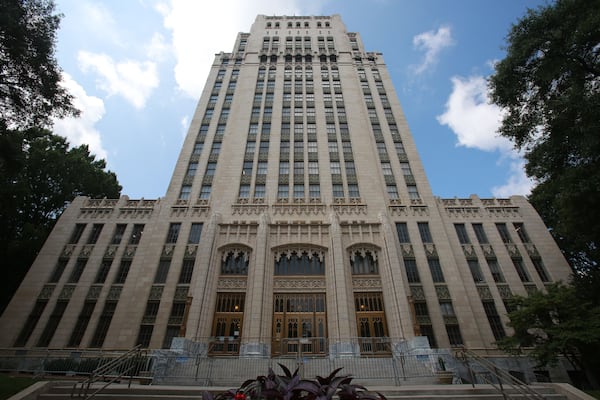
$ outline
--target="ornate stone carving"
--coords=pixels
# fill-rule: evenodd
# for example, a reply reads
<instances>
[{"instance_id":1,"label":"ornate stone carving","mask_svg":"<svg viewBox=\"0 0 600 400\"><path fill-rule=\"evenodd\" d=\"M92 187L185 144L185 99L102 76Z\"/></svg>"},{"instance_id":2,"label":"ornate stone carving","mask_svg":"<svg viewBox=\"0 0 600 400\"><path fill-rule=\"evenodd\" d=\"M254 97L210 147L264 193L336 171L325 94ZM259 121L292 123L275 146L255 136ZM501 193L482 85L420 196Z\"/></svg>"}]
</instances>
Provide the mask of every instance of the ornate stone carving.
<instances>
[{"instance_id":1,"label":"ornate stone carving","mask_svg":"<svg viewBox=\"0 0 600 400\"><path fill-rule=\"evenodd\" d=\"M429 215L429 211L427 206L417 206L413 205L409 207L413 216L427 216ZM416 204L412 201L411 199L411 204ZM416 200L420 201L420 198Z\"/></svg>"},{"instance_id":2,"label":"ornate stone carving","mask_svg":"<svg viewBox=\"0 0 600 400\"><path fill-rule=\"evenodd\" d=\"M161 255L161 257L165 257L169 258L172 257L173 253L175 249L175 244L168 243L170 244L164 244L163 249Z\"/></svg>"},{"instance_id":3,"label":"ornate stone carving","mask_svg":"<svg viewBox=\"0 0 600 400\"><path fill-rule=\"evenodd\" d=\"M422 301L425 300L425 294L423 289L421 286L417 286L411 285L410 288L412 296L414 300Z\"/></svg>"},{"instance_id":4,"label":"ornate stone carving","mask_svg":"<svg viewBox=\"0 0 600 400\"><path fill-rule=\"evenodd\" d=\"M363 214L367 215L367 206L363 204L336 204L331 206L333 210L339 214L344 215L344 214L349 215L353 214L358 215Z\"/></svg>"},{"instance_id":5,"label":"ornate stone carving","mask_svg":"<svg viewBox=\"0 0 600 400\"><path fill-rule=\"evenodd\" d=\"M474 249L474 246L470 244L463 244L462 246L463 252L466 258L469 259L477 259L477 256Z\"/></svg>"},{"instance_id":6,"label":"ornate stone carving","mask_svg":"<svg viewBox=\"0 0 600 400\"><path fill-rule=\"evenodd\" d=\"M232 205L232 214L236 214L243 215L243 214L250 215L259 215L265 212L268 208L268 206L264 204L256 204L260 201L265 199L254 199L253 202L254 204L247 204L249 203L244 204L240 203ZM247 199L243 199L246 201L247 203Z\"/></svg>"},{"instance_id":7,"label":"ornate stone carving","mask_svg":"<svg viewBox=\"0 0 600 400\"><path fill-rule=\"evenodd\" d=\"M416 317L418 325L431 325L431 320L429 316L420 315Z\"/></svg>"},{"instance_id":8,"label":"ornate stone carving","mask_svg":"<svg viewBox=\"0 0 600 400\"><path fill-rule=\"evenodd\" d=\"M477 286L477 290L479 295L482 300L489 300L493 299L492 294L488 286L484 285L480 285L482 286Z\"/></svg>"},{"instance_id":9,"label":"ornate stone carving","mask_svg":"<svg viewBox=\"0 0 600 400\"><path fill-rule=\"evenodd\" d=\"M219 289L238 289L245 290L247 286L247 281L245 277L235 278L231 277L227 278L219 278L217 285Z\"/></svg>"},{"instance_id":10,"label":"ornate stone carving","mask_svg":"<svg viewBox=\"0 0 600 400\"><path fill-rule=\"evenodd\" d=\"M350 253L350 261L354 262L357 254L365 258L367 257L367 253L368 251L371 255L373 261L377 261L378 257L378 251L376 247L374 246L356 245L358 246L353 246L348 249Z\"/></svg>"},{"instance_id":11,"label":"ornate stone carving","mask_svg":"<svg viewBox=\"0 0 600 400\"><path fill-rule=\"evenodd\" d=\"M497 285L497 288L502 299L509 299L512 297L512 293L510 287L507 285Z\"/></svg>"},{"instance_id":12,"label":"ornate stone carving","mask_svg":"<svg viewBox=\"0 0 600 400\"><path fill-rule=\"evenodd\" d=\"M65 285L62 289L59 295L59 299L63 300L67 300L70 299L75 289L75 285Z\"/></svg>"},{"instance_id":13,"label":"ornate stone carving","mask_svg":"<svg viewBox=\"0 0 600 400\"><path fill-rule=\"evenodd\" d=\"M526 291L528 294L529 295L535 294L538 290L537 286L533 284L526 284L525 287Z\"/></svg>"},{"instance_id":14,"label":"ornate stone carving","mask_svg":"<svg viewBox=\"0 0 600 400\"><path fill-rule=\"evenodd\" d=\"M38 299L50 299L51 295L52 296L55 286L56 285L48 284L46 285L44 285L38 296Z\"/></svg>"},{"instance_id":15,"label":"ornate stone carving","mask_svg":"<svg viewBox=\"0 0 600 400\"><path fill-rule=\"evenodd\" d=\"M118 249L118 245L108 245L105 251L104 257L107 258L114 258L117 250Z\"/></svg>"},{"instance_id":16,"label":"ornate stone carving","mask_svg":"<svg viewBox=\"0 0 600 400\"><path fill-rule=\"evenodd\" d=\"M425 243L424 246L424 248L427 258L438 258L438 255L437 250L435 244L431 243Z\"/></svg>"},{"instance_id":17,"label":"ornate stone carving","mask_svg":"<svg viewBox=\"0 0 600 400\"><path fill-rule=\"evenodd\" d=\"M435 285L436 294L439 300L450 300L451 298L449 290L447 286L445 285L437 285L436 287Z\"/></svg>"},{"instance_id":18,"label":"ornate stone carving","mask_svg":"<svg viewBox=\"0 0 600 400\"><path fill-rule=\"evenodd\" d=\"M535 245L531 243L526 243L525 246L527 252L531 258L540 258L540 255Z\"/></svg>"},{"instance_id":19,"label":"ornate stone carving","mask_svg":"<svg viewBox=\"0 0 600 400\"><path fill-rule=\"evenodd\" d=\"M66 258L70 257L73 253L75 249L76 245L74 244L68 244L66 245L65 245L62 252L61 257L66 257Z\"/></svg>"},{"instance_id":20,"label":"ornate stone carving","mask_svg":"<svg viewBox=\"0 0 600 400\"><path fill-rule=\"evenodd\" d=\"M122 258L133 258L135 255L137 249L137 245L127 245L125 248Z\"/></svg>"},{"instance_id":21,"label":"ornate stone carving","mask_svg":"<svg viewBox=\"0 0 600 400\"><path fill-rule=\"evenodd\" d=\"M307 253L309 260L314 256L318 257L319 261L323 263L325 254L323 250L309 247L291 246L275 252L274 254L275 262L277 262L283 257L287 257L289 260L294 252L298 254Z\"/></svg>"},{"instance_id":22,"label":"ornate stone carving","mask_svg":"<svg viewBox=\"0 0 600 400\"><path fill-rule=\"evenodd\" d=\"M363 289L381 289L382 285L381 280L380 278L353 278L352 280L352 284L354 288Z\"/></svg>"},{"instance_id":23,"label":"ornate stone carving","mask_svg":"<svg viewBox=\"0 0 600 400\"><path fill-rule=\"evenodd\" d=\"M197 253L198 245L192 244L188 244L185 249L184 258L195 258L196 254Z\"/></svg>"},{"instance_id":24,"label":"ornate stone carving","mask_svg":"<svg viewBox=\"0 0 600 400\"><path fill-rule=\"evenodd\" d=\"M94 285L90 287L86 296L86 300L96 300L99 298L102 288L102 286L100 285Z\"/></svg>"},{"instance_id":25,"label":"ornate stone carving","mask_svg":"<svg viewBox=\"0 0 600 400\"><path fill-rule=\"evenodd\" d=\"M401 247L402 256L405 258L415 258L414 251L412 244L407 243L403 243L400 245Z\"/></svg>"},{"instance_id":26,"label":"ornate stone carving","mask_svg":"<svg viewBox=\"0 0 600 400\"><path fill-rule=\"evenodd\" d=\"M155 285L151 287L151 288L148 300L153 300L160 301L160 299L161 299L164 287L163 286Z\"/></svg>"},{"instance_id":27,"label":"ornate stone carving","mask_svg":"<svg viewBox=\"0 0 600 400\"><path fill-rule=\"evenodd\" d=\"M88 258L93 250L94 246L95 245L91 245L85 244L87 245L83 245L79 255L80 258Z\"/></svg>"},{"instance_id":28,"label":"ornate stone carving","mask_svg":"<svg viewBox=\"0 0 600 400\"><path fill-rule=\"evenodd\" d=\"M326 285L324 279L304 279L282 278L276 278L274 281L274 288L277 289L325 289Z\"/></svg>"},{"instance_id":29,"label":"ornate stone carving","mask_svg":"<svg viewBox=\"0 0 600 400\"><path fill-rule=\"evenodd\" d=\"M481 247L485 257L489 259L497 257L496 256L492 246L489 244L482 244Z\"/></svg>"},{"instance_id":30,"label":"ornate stone carving","mask_svg":"<svg viewBox=\"0 0 600 400\"><path fill-rule=\"evenodd\" d=\"M122 286L120 285L116 286L114 285L110 287L107 297L107 300L112 300L116 301L119 300L121 292L122 292Z\"/></svg>"},{"instance_id":31,"label":"ornate stone carving","mask_svg":"<svg viewBox=\"0 0 600 400\"><path fill-rule=\"evenodd\" d=\"M522 256L521 255L518 248L516 244L508 243L507 242L506 247L511 258L519 258Z\"/></svg>"},{"instance_id":32,"label":"ornate stone carving","mask_svg":"<svg viewBox=\"0 0 600 400\"><path fill-rule=\"evenodd\" d=\"M456 316L443 316L444 324L447 325L456 325L458 324L458 320Z\"/></svg>"},{"instance_id":33,"label":"ornate stone carving","mask_svg":"<svg viewBox=\"0 0 600 400\"><path fill-rule=\"evenodd\" d=\"M325 215L326 207L322 204L291 204L287 203L287 199L282 199L283 203L279 203L272 206L273 213L276 215Z\"/></svg>"},{"instance_id":34,"label":"ornate stone carving","mask_svg":"<svg viewBox=\"0 0 600 400\"><path fill-rule=\"evenodd\" d=\"M185 285L178 285L175 290L174 299L175 300L179 301L183 301L187 300L188 290L189 292L189 286Z\"/></svg>"}]
</instances>

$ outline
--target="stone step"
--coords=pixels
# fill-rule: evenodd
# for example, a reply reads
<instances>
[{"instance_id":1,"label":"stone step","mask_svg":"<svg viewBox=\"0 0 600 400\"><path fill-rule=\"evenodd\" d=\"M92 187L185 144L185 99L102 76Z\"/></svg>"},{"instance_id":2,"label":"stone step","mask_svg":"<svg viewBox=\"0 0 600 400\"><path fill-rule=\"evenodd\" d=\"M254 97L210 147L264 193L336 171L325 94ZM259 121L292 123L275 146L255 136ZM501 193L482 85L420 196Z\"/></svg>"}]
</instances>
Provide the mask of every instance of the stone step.
<instances>
[{"instance_id":1,"label":"stone step","mask_svg":"<svg viewBox=\"0 0 600 400\"><path fill-rule=\"evenodd\" d=\"M503 396L489 385L478 385L474 388L470 385L423 385L421 386L381 386L369 387L369 391L382 393L389 400L400 400L411 399L426 400L430 399L435 400L502 400ZM146 385L132 384L130 388L123 384L115 384L108 387L94 397L98 400L134 400L146 398L156 400L201 400L203 391L209 391L213 393L220 393L230 388L226 387L217 387ZM72 384L53 384L46 392L39 395L38 400L71 400ZM536 385L532 387L548 400L567 400L566 396L556 393L553 387L540 386ZM525 398L513 389L506 389L511 397L516 399Z\"/></svg>"}]
</instances>

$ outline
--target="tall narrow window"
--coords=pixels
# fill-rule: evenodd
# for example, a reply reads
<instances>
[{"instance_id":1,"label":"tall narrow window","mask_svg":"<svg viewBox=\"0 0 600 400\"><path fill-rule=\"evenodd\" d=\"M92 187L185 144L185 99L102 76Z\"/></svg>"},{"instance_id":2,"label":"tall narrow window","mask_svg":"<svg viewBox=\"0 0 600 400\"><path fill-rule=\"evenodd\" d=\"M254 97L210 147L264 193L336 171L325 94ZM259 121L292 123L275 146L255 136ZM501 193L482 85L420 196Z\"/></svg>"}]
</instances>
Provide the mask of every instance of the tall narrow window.
<instances>
[{"instance_id":1,"label":"tall narrow window","mask_svg":"<svg viewBox=\"0 0 600 400\"><path fill-rule=\"evenodd\" d=\"M126 228L126 224L117 224L111 240L111 244L113 245L117 245L121 242L124 232Z\"/></svg>"},{"instance_id":2,"label":"tall narrow window","mask_svg":"<svg viewBox=\"0 0 600 400\"><path fill-rule=\"evenodd\" d=\"M513 225L522 243L529 243L531 242L529 237L526 231L523 223L513 223Z\"/></svg>"},{"instance_id":3,"label":"tall narrow window","mask_svg":"<svg viewBox=\"0 0 600 400\"><path fill-rule=\"evenodd\" d=\"M532 258L531 260L542 282L550 282L551 280L541 259L539 258Z\"/></svg>"},{"instance_id":4,"label":"tall narrow window","mask_svg":"<svg viewBox=\"0 0 600 400\"><path fill-rule=\"evenodd\" d=\"M441 266L439 259L428 259L428 263L430 270L432 276L433 282L440 283L445 282L445 281Z\"/></svg>"},{"instance_id":5,"label":"tall narrow window","mask_svg":"<svg viewBox=\"0 0 600 400\"><path fill-rule=\"evenodd\" d=\"M176 243L178 238L179 232L181 227L181 223L171 223L167 234L166 243Z\"/></svg>"},{"instance_id":6,"label":"tall narrow window","mask_svg":"<svg viewBox=\"0 0 600 400\"><path fill-rule=\"evenodd\" d=\"M87 259L77 259L72 271L67 282L70 283L77 283L79 280L83 272L87 262Z\"/></svg>"},{"instance_id":7,"label":"tall narrow window","mask_svg":"<svg viewBox=\"0 0 600 400\"><path fill-rule=\"evenodd\" d=\"M133 245L137 245L140 241L143 233L144 228L144 224L135 224L132 231L129 242L129 244Z\"/></svg>"},{"instance_id":8,"label":"tall narrow window","mask_svg":"<svg viewBox=\"0 0 600 400\"><path fill-rule=\"evenodd\" d=\"M113 261L113 259L103 259L98 270L94 283L104 283L109 272Z\"/></svg>"},{"instance_id":9,"label":"tall narrow window","mask_svg":"<svg viewBox=\"0 0 600 400\"><path fill-rule=\"evenodd\" d=\"M58 300L49 318L45 328L40 337L37 343L37 347L46 347L49 345L52 338L68 304L68 301L62 300Z\"/></svg>"},{"instance_id":10,"label":"tall narrow window","mask_svg":"<svg viewBox=\"0 0 600 400\"><path fill-rule=\"evenodd\" d=\"M168 273L170 268L171 260L169 259L165 259L167 260L160 260L158 268L155 276L154 283L165 283L167 278Z\"/></svg>"},{"instance_id":11,"label":"tall narrow window","mask_svg":"<svg viewBox=\"0 0 600 400\"><path fill-rule=\"evenodd\" d=\"M396 223L396 227L400 243L410 243L410 238L407 226L407 224L403 222L398 222L400 223Z\"/></svg>"},{"instance_id":12,"label":"tall narrow window","mask_svg":"<svg viewBox=\"0 0 600 400\"><path fill-rule=\"evenodd\" d=\"M22 329L20 333L15 342L14 347L22 347L26 345L28 340L33 332L49 300L37 300Z\"/></svg>"},{"instance_id":13,"label":"tall narrow window","mask_svg":"<svg viewBox=\"0 0 600 400\"><path fill-rule=\"evenodd\" d=\"M119 269L116 276L115 277L114 284L124 284L131 266L131 260L122 260L120 264Z\"/></svg>"},{"instance_id":14,"label":"tall narrow window","mask_svg":"<svg viewBox=\"0 0 600 400\"><path fill-rule=\"evenodd\" d=\"M496 259L487 259L488 266L492 275L493 278L496 283L501 283L505 282L505 280L501 269Z\"/></svg>"},{"instance_id":15,"label":"tall narrow window","mask_svg":"<svg viewBox=\"0 0 600 400\"><path fill-rule=\"evenodd\" d=\"M508 231L508 229L505 223L496 223L496 226L499 233L503 242L506 243L512 243L512 240Z\"/></svg>"},{"instance_id":16,"label":"tall narrow window","mask_svg":"<svg viewBox=\"0 0 600 400\"><path fill-rule=\"evenodd\" d=\"M460 223L462 224L454 224L455 229L460 243L463 244L469 244L470 242L465 225L465 224Z\"/></svg>"},{"instance_id":17,"label":"tall narrow window","mask_svg":"<svg viewBox=\"0 0 600 400\"><path fill-rule=\"evenodd\" d=\"M86 224L76 224L76 225L72 233L68 243L71 244L77 244L80 239L84 230L85 230Z\"/></svg>"},{"instance_id":18,"label":"tall narrow window","mask_svg":"<svg viewBox=\"0 0 600 400\"><path fill-rule=\"evenodd\" d=\"M528 273L527 272L524 264L522 259L512 259L513 263L519 277L522 282L530 282L531 280Z\"/></svg>"},{"instance_id":19,"label":"tall narrow window","mask_svg":"<svg viewBox=\"0 0 600 400\"><path fill-rule=\"evenodd\" d=\"M483 225L480 223L473 223L472 226L478 241L481 244L488 244L489 242L484 230Z\"/></svg>"},{"instance_id":20,"label":"tall narrow window","mask_svg":"<svg viewBox=\"0 0 600 400\"><path fill-rule=\"evenodd\" d=\"M95 300L91 301L85 301L74 328L72 332L68 343L68 347L75 347L79 346L84 335L92 315L94 309L96 304Z\"/></svg>"},{"instance_id":21,"label":"tall narrow window","mask_svg":"<svg viewBox=\"0 0 600 400\"><path fill-rule=\"evenodd\" d=\"M48 283L57 283L61 277L68 263L68 259L64 259L60 258L57 262Z\"/></svg>"},{"instance_id":22,"label":"tall narrow window","mask_svg":"<svg viewBox=\"0 0 600 400\"><path fill-rule=\"evenodd\" d=\"M475 283L476 282L477 283L484 282L484 278L478 261L476 260L468 260L467 262L472 276Z\"/></svg>"},{"instance_id":23,"label":"tall narrow window","mask_svg":"<svg viewBox=\"0 0 600 400\"><path fill-rule=\"evenodd\" d=\"M418 227L422 242L425 243L433 243L432 237L431 234L428 223L426 222L418 222Z\"/></svg>"},{"instance_id":24,"label":"tall narrow window","mask_svg":"<svg viewBox=\"0 0 600 400\"><path fill-rule=\"evenodd\" d=\"M197 244L199 243L203 225L202 223L192 223L188 240L188 244Z\"/></svg>"},{"instance_id":25,"label":"tall narrow window","mask_svg":"<svg viewBox=\"0 0 600 400\"><path fill-rule=\"evenodd\" d=\"M482 302L484 310L488 319L492 332L496 340L499 340L506 336L505 331L503 326L499 315L495 306L494 302L490 300L491 301L484 301Z\"/></svg>"},{"instance_id":26,"label":"tall narrow window","mask_svg":"<svg viewBox=\"0 0 600 400\"><path fill-rule=\"evenodd\" d=\"M418 283L420 282L420 278L417 266L416 261L415 259L404 259L404 264L407 278L408 282L413 283Z\"/></svg>"},{"instance_id":27,"label":"tall narrow window","mask_svg":"<svg viewBox=\"0 0 600 400\"><path fill-rule=\"evenodd\" d=\"M98 321L98 324L94 333L90 346L95 348L102 347L111 322L113 316L116 308L117 302L111 300L107 300L105 304L102 312Z\"/></svg>"},{"instance_id":28,"label":"tall narrow window","mask_svg":"<svg viewBox=\"0 0 600 400\"><path fill-rule=\"evenodd\" d=\"M178 282L180 284L187 284L191 283L191 280L193 272L194 264L194 260L192 259L185 259L183 262Z\"/></svg>"},{"instance_id":29,"label":"tall narrow window","mask_svg":"<svg viewBox=\"0 0 600 400\"><path fill-rule=\"evenodd\" d=\"M103 224L93 224L92 229L89 235L87 240L87 244L95 244L97 241L99 237L103 227Z\"/></svg>"}]
</instances>

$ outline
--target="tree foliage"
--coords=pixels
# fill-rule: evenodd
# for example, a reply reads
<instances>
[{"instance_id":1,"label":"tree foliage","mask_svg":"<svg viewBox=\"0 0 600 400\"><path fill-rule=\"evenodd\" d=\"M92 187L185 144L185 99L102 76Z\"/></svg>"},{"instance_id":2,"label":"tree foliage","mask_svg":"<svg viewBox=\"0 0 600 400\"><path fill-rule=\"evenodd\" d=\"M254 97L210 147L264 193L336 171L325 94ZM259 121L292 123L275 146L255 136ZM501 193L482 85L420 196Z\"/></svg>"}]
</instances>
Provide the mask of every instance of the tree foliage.
<instances>
[{"instance_id":1,"label":"tree foliage","mask_svg":"<svg viewBox=\"0 0 600 400\"><path fill-rule=\"evenodd\" d=\"M75 196L82 195L115 198L119 196L121 188L114 173L105 170L106 165L104 160L96 160L86 145L70 148L66 139L41 128L33 128L23 131L13 131L9 133L17 149L20 168L13 171L0 168L0 255L4 267L10 269L10 274L4 274L1 295L0 310L5 305L36 256L55 223L56 219Z\"/></svg>"},{"instance_id":2,"label":"tree foliage","mask_svg":"<svg viewBox=\"0 0 600 400\"><path fill-rule=\"evenodd\" d=\"M61 16L54 13L54 2L50 0L0 0L0 120L10 128L26 128L36 126L48 127L52 118L78 114L72 104L72 97L60 83L61 73L55 55L56 34L59 26Z\"/></svg>"},{"instance_id":3,"label":"tree foliage","mask_svg":"<svg viewBox=\"0 0 600 400\"><path fill-rule=\"evenodd\" d=\"M513 26L507 38L507 56L497 64L495 73L489 82L493 102L506 110L500 131L502 135L513 140L517 147L525 152L527 174L537 180L538 185L533 189L530 200L552 231L555 238L572 264L581 271L597 267L600 259L600 120L600 10L600 0L558 0L553 4L530 11Z\"/></svg>"},{"instance_id":4,"label":"tree foliage","mask_svg":"<svg viewBox=\"0 0 600 400\"><path fill-rule=\"evenodd\" d=\"M514 335L506 337L497 342L498 347L510 353L521 353L525 348L529 355L535 359L540 366L551 366L556 364L560 356L565 357L578 369L585 370L594 374L600 372L600 361L597 356L600 352L600 306L589 300L589 297L581 295L576 286L558 283L548 286L546 292L538 291L526 297L514 296L511 300L511 304L514 310L508 314L510 321L510 325L514 330Z\"/></svg>"}]
</instances>

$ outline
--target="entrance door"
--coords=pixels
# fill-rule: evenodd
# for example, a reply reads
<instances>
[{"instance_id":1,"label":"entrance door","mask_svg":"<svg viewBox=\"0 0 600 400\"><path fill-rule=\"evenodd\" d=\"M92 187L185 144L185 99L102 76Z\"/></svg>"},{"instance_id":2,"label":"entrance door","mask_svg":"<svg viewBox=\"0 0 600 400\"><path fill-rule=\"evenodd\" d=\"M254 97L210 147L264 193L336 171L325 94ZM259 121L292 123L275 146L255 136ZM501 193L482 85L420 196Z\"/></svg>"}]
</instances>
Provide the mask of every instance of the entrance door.
<instances>
[{"instance_id":1,"label":"entrance door","mask_svg":"<svg viewBox=\"0 0 600 400\"><path fill-rule=\"evenodd\" d=\"M326 354L326 327L325 294L318 294L275 294L274 307L272 351L273 356L284 355L295 355L300 356L305 355Z\"/></svg>"},{"instance_id":2,"label":"entrance door","mask_svg":"<svg viewBox=\"0 0 600 400\"><path fill-rule=\"evenodd\" d=\"M391 352L384 309L383 308L383 301L381 293L370 293L355 293L355 308L361 353L362 354L385 355L389 355Z\"/></svg>"},{"instance_id":3,"label":"entrance door","mask_svg":"<svg viewBox=\"0 0 600 400\"><path fill-rule=\"evenodd\" d=\"M239 346L242 329L245 293L219 293L217 296L217 303L213 323L212 333L214 338L210 343L209 350L209 355L235 355L239 354Z\"/></svg>"}]
</instances>

